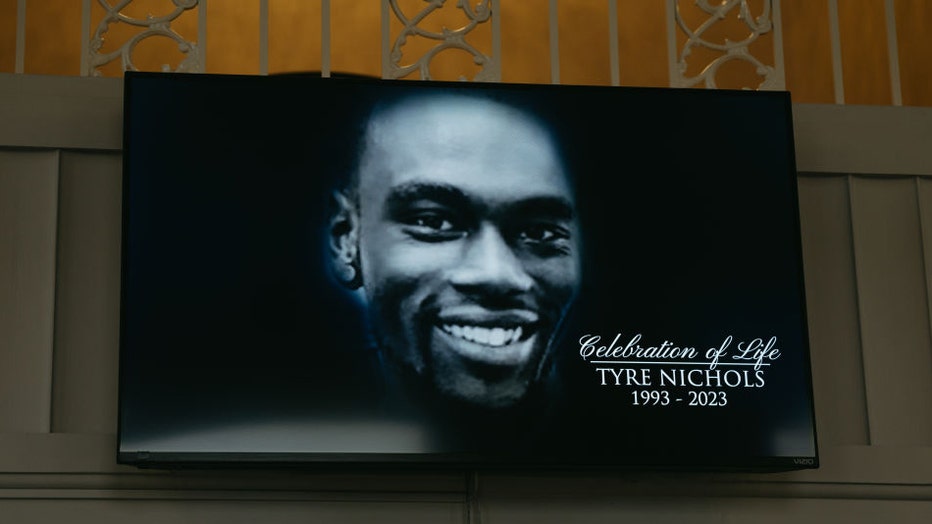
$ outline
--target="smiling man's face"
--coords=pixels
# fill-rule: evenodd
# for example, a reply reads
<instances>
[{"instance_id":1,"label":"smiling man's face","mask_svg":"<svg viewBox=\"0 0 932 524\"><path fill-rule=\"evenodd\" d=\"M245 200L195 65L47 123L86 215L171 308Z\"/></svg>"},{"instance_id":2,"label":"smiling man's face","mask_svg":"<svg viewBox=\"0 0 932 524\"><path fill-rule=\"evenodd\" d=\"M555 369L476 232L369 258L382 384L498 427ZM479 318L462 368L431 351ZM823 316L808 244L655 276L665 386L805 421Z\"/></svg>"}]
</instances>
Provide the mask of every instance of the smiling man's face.
<instances>
[{"instance_id":1,"label":"smiling man's face","mask_svg":"<svg viewBox=\"0 0 932 524\"><path fill-rule=\"evenodd\" d=\"M383 112L370 123L358 175L355 242L371 326L380 346L392 362L429 379L442 393L479 405L502 408L517 402L540 377L556 332L578 290L580 275L577 215L571 186L550 135L533 120L508 107L488 100L448 98L423 100Z\"/></svg>"}]
</instances>

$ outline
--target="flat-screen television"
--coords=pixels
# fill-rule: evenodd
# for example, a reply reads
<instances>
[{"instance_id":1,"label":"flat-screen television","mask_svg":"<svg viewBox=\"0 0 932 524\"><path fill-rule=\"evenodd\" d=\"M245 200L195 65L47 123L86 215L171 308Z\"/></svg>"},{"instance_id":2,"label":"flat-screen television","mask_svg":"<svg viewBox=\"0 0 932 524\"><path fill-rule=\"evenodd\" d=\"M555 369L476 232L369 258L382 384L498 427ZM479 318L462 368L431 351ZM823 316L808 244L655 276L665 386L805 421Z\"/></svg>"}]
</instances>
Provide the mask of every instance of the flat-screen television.
<instances>
[{"instance_id":1,"label":"flat-screen television","mask_svg":"<svg viewBox=\"0 0 932 524\"><path fill-rule=\"evenodd\" d=\"M118 462L143 467L333 465L756 471L818 468L803 277L791 103L788 92L387 80L344 75L289 74L264 76L126 72L125 81Z\"/></svg>"}]
</instances>

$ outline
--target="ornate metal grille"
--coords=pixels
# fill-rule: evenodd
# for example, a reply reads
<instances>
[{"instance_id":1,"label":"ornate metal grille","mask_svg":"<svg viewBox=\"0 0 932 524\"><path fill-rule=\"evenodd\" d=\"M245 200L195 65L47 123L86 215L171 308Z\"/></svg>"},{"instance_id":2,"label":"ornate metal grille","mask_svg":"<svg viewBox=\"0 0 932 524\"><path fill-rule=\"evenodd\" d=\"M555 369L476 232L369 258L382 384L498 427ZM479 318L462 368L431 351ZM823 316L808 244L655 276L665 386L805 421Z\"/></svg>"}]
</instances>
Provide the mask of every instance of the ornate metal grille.
<instances>
[{"instance_id":1,"label":"ornate metal grille","mask_svg":"<svg viewBox=\"0 0 932 524\"><path fill-rule=\"evenodd\" d=\"M676 31L670 31L670 48L676 50L676 57L671 62L671 87L695 87L700 84L707 88L717 88L716 77L723 65L733 61L741 61L752 65L760 79L759 84L751 87L758 89L784 89L784 83L781 45L774 45L774 57L755 57L750 46L766 34L778 34L779 10L779 1L764 1L759 12L754 12L748 0L690 0L705 16L700 19L697 25L691 26L684 16L682 10L683 0L670 0L668 4L668 20L674 23L679 32L685 36L685 44L679 49L676 39ZM728 36L718 39L710 36L716 25L737 21L743 25L737 39ZM693 76L687 76L691 59L697 59L694 51L700 48L711 51L714 57L700 67L701 71Z\"/></svg>"},{"instance_id":2,"label":"ornate metal grille","mask_svg":"<svg viewBox=\"0 0 932 524\"><path fill-rule=\"evenodd\" d=\"M162 15L149 15L144 18L132 17L123 13L125 9L134 0L122 0L113 6L106 0L97 0L106 13L91 37L87 61L91 76L100 76L100 67L120 58L123 71L138 69L133 62L133 53L140 42L150 38L168 38L177 42L178 49L185 57L174 70L180 72L203 72L200 48L197 43L185 39L170 26L184 11L198 7L198 0L171 0L174 7L170 12ZM141 29L135 35L113 51L102 53L105 35L111 25L118 23L128 24ZM173 69L167 64L163 64L162 71L170 71Z\"/></svg>"}]
</instances>

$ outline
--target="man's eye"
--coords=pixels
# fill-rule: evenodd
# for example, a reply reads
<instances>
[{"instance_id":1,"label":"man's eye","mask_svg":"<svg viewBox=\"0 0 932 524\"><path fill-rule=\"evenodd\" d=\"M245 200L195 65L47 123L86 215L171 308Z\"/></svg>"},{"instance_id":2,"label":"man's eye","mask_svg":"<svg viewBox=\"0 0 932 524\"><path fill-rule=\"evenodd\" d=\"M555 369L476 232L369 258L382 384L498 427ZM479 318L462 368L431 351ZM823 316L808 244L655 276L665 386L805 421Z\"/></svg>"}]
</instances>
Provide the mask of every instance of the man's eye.
<instances>
[{"instance_id":1,"label":"man's eye","mask_svg":"<svg viewBox=\"0 0 932 524\"><path fill-rule=\"evenodd\" d=\"M451 231L454 227L452 222L441 215L430 213L424 213L411 217L409 224L421 228L429 229L439 232Z\"/></svg>"},{"instance_id":2,"label":"man's eye","mask_svg":"<svg viewBox=\"0 0 932 524\"><path fill-rule=\"evenodd\" d=\"M522 246L535 256L546 257L565 255L569 254L571 249L571 230L560 223L545 221L525 224L518 229L514 237L518 244Z\"/></svg>"},{"instance_id":3,"label":"man's eye","mask_svg":"<svg viewBox=\"0 0 932 524\"><path fill-rule=\"evenodd\" d=\"M446 213L431 211L421 211L409 215L401 220L405 230L409 235L416 239L427 242L439 242L446 241L461 237L464 233L463 228L455 218Z\"/></svg>"},{"instance_id":4,"label":"man's eye","mask_svg":"<svg viewBox=\"0 0 932 524\"><path fill-rule=\"evenodd\" d=\"M537 243L549 243L568 238L568 233L565 228L551 224L532 224L521 229L519 233L519 239L526 242Z\"/></svg>"}]
</instances>

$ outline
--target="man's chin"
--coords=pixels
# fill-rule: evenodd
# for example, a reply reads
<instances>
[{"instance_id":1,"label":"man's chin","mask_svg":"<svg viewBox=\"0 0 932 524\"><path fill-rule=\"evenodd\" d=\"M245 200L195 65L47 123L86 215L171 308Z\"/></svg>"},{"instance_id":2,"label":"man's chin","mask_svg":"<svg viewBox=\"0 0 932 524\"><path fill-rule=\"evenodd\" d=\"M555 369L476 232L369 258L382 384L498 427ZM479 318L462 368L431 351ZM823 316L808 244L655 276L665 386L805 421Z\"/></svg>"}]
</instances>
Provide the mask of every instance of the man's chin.
<instances>
[{"instance_id":1,"label":"man's chin","mask_svg":"<svg viewBox=\"0 0 932 524\"><path fill-rule=\"evenodd\" d=\"M526 337L514 336L510 339L500 333L492 335L485 343L479 341L489 333L452 333L449 328L435 327L432 332L431 343L433 379L438 390L446 396L474 407L497 409L510 407L522 401L530 385L537 378L534 372L536 344L540 335L536 333Z\"/></svg>"},{"instance_id":2,"label":"man's chin","mask_svg":"<svg viewBox=\"0 0 932 524\"><path fill-rule=\"evenodd\" d=\"M454 401L466 409L481 411L490 410L505 410L513 407L523 401L527 393L527 385L523 383L505 382L489 383L477 380L473 377L460 377L467 380L459 380L454 384L447 383L438 385L438 389L444 397Z\"/></svg>"}]
</instances>

